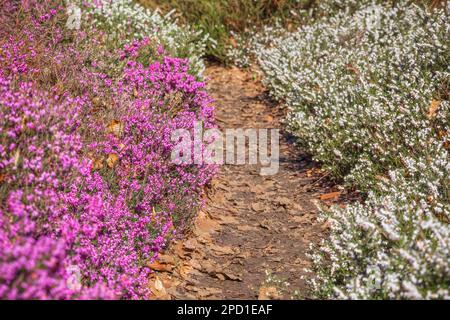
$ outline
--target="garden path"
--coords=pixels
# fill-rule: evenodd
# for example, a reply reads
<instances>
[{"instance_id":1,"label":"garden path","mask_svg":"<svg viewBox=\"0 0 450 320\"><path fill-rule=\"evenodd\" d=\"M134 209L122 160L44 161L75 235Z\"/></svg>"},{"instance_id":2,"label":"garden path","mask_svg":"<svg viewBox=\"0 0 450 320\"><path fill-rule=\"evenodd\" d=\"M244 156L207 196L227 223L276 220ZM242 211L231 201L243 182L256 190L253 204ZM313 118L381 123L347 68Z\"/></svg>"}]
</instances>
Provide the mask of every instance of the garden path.
<instances>
[{"instance_id":1,"label":"garden path","mask_svg":"<svg viewBox=\"0 0 450 320\"><path fill-rule=\"evenodd\" d=\"M318 203L329 204L336 201L338 193L310 158L293 146L288 135L280 130L280 166L278 174L270 176L261 176L259 165L224 165L205 193L206 205L197 218L191 234L185 239L177 242L151 266L155 270L151 279L151 287L157 299L271 299L308 298L306 283L302 276L309 275L303 270L311 265L306 254L311 243L318 243L326 235L327 225L318 221ZM216 101L216 118L221 129L234 128L282 128L281 121L284 111L271 102L257 75L234 68L230 69L217 66L207 68L208 90Z\"/></svg>"}]
</instances>

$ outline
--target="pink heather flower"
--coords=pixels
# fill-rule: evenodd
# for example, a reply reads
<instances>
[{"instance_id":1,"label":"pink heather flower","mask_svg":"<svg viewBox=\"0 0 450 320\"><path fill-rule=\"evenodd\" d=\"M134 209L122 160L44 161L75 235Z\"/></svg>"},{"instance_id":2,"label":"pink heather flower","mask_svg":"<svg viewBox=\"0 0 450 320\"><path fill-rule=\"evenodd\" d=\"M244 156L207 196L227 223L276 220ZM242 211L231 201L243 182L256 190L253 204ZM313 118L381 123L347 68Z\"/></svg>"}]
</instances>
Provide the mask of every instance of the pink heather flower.
<instances>
[{"instance_id":1,"label":"pink heather flower","mask_svg":"<svg viewBox=\"0 0 450 320\"><path fill-rule=\"evenodd\" d=\"M160 56L149 62L151 40L145 39L126 45L112 60L123 60L118 72L111 77L103 61L97 61L77 48L77 43L63 45L64 30L53 28L48 20L56 16L58 11L36 1L31 0L26 13L31 22L17 27L17 33L3 42L0 60L0 170L5 187L0 194L0 299L27 299L144 298L151 294L147 285L150 270L147 266L176 234L184 229L193 213L201 204L199 192L217 171L216 166L198 165L173 165L170 158L174 144L171 140L172 131L183 128L192 131L195 121L203 121L207 129L215 126L211 99L204 90L204 84L188 74L189 64L187 60L164 56L164 48L158 47L156 51ZM49 66L56 67L60 81L71 79L77 84L76 90L66 84L62 89L37 81ZM96 114L93 96L107 103L110 113ZM72 287L67 284L72 276L69 271L72 265L79 270L79 286ZM113 119L124 126L121 135L108 132L107 125ZM112 153L119 158L113 167L102 161L103 166L99 169L95 165ZM12 15L17 8L14 3L7 12ZM44 55L34 45L44 47Z\"/></svg>"}]
</instances>

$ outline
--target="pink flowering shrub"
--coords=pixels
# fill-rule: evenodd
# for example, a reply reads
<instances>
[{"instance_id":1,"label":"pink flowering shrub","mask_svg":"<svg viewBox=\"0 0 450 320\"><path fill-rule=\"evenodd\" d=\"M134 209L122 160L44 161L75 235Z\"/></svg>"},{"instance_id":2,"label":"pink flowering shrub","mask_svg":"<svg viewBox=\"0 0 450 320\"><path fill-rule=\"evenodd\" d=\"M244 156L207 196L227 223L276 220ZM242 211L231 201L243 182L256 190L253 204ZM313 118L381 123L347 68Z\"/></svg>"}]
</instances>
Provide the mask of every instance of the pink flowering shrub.
<instances>
[{"instance_id":1,"label":"pink flowering shrub","mask_svg":"<svg viewBox=\"0 0 450 320\"><path fill-rule=\"evenodd\" d=\"M148 266L171 239L185 229L201 203L199 194L216 170L215 165L176 165L170 161L175 142L170 139L176 129L192 129L196 121L203 121L206 128L214 126L213 109L203 84L188 74L189 64L187 60L164 56L163 48L146 39L134 42L98 61L98 52L102 50L101 40L94 37L88 46L90 34L80 33L76 40L63 27L64 11L51 5L54 1L44 1L33 7L34 1L6 1L0 8L0 22L12 23L19 13L22 19L16 30L0 34L0 187L0 299L24 299L145 298L151 294L147 285L150 270ZM107 66L114 60L117 67L112 73Z\"/></svg>"},{"instance_id":2,"label":"pink flowering shrub","mask_svg":"<svg viewBox=\"0 0 450 320\"><path fill-rule=\"evenodd\" d=\"M13 299L18 298L40 298L105 297L112 296L107 287L102 288L96 285L73 293L66 283L70 275L66 271L66 267L74 262L68 254L75 239L75 230L65 221L76 220L69 216L70 208L66 202L65 190L74 187L90 174L90 163L79 158L82 147L81 137L75 132L78 125L77 112L84 102L80 99L68 99L62 104L55 103L47 94L35 91L30 83L13 84L1 75L0 80L0 115L2 122L0 129L0 284L0 297ZM79 201L88 195L84 190L85 195L78 195ZM78 227L82 227L83 220L78 220Z\"/></svg>"},{"instance_id":3,"label":"pink flowering shrub","mask_svg":"<svg viewBox=\"0 0 450 320\"><path fill-rule=\"evenodd\" d=\"M133 191L132 199L142 212L153 212L157 203L157 209L171 212L170 216L175 218L181 225L188 217L180 217L198 206L196 195L216 171L214 166L184 166L171 164L171 155L175 142L171 141L171 134L178 129L192 130L196 121L202 121L205 128L212 128L214 124L210 97L203 90L204 84L196 81L194 77L188 74L188 60L164 57L162 62L155 62L146 67L134 61L129 61L124 71L123 78L113 88L121 109L114 119L108 119L123 125L123 131L118 135L110 132L102 140L101 144L95 143L91 146L106 155L114 154L119 157L115 169L116 176L112 183L125 190ZM171 228L167 225L164 229Z\"/></svg>"}]
</instances>

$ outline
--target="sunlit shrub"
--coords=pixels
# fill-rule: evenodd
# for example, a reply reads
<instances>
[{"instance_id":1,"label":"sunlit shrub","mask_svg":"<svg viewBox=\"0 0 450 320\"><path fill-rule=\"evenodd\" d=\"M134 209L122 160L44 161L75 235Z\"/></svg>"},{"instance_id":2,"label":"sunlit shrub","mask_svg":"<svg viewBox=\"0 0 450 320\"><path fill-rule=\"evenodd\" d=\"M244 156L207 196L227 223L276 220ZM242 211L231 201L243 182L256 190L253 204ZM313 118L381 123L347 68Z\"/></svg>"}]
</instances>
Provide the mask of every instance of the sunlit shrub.
<instances>
[{"instance_id":1,"label":"sunlit shrub","mask_svg":"<svg viewBox=\"0 0 450 320\"><path fill-rule=\"evenodd\" d=\"M450 119L448 96L448 20L444 8L431 10L401 1L389 6L372 2L325 1L321 6L330 13L292 33L286 32L269 43L255 40L254 51L271 94L288 107L287 124L302 146L336 176L344 179L347 185L369 193L368 201L342 209L335 209L328 215L332 225L330 239L318 249L323 255L315 255L316 262L315 269L320 276L315 288L317 294L323 297L358 298L448 298L449 239L448 148L448 135Z\"/></svg>"},{"instance_id":2,"label":"sunlit shrub","mask_svg":"<svg viewBox=\"0 0 450 320\"><path fill-rule=\"evenodd\" d=\"M187 59L173 58L153 40L144 38L125 43L116 50L108 52L99 32L65 29L65 7L54 7L55 1L38 2L28 1L21 3L6 1L0 18L7 23L9 31L1 34L0 41L0 218L0 299L147 298L151 293L148 286L149 265L172 238L186 229L201 203L199 193L217 169L212 165L173 165L170 155L175 143L171 139L173 131L180 128L191 129L196 121L203 121L206 127L214 127L212 102L204 89L204 84L189 73L190 65ZM117 67L112 72L108 67L114 62Z\"/></svg>"},{"instance_id":3,"label":"sunlit shrub","mask_svg":"<svg viewBox=\"0 0 450 320\"><path fill-rule=\"evenodd\" d=\"M150 10L131 0L119 0L83 1L71 0L70 2L79 6L82 10L82 28L88 30L92 28L105 34L106 44L111 48L120 48L125 44L138 40L149 38L163 48L168 55L189 59L190 63L190 71L193 75L200 76L204 69L204 64L202 58L205 53L208 36L200 31L194 31L188 26L179 26L170 13L163 16L160 12Z\"/></svg>"}]
</instances>

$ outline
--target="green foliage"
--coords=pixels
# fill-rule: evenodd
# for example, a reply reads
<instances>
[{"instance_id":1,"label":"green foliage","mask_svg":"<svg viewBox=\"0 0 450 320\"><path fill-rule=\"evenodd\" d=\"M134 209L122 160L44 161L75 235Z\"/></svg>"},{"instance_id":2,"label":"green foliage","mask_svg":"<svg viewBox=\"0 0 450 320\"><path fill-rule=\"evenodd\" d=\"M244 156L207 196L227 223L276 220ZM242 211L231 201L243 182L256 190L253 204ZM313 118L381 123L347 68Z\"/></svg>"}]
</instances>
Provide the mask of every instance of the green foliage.
<instances>
[{"instance_id":1,"label":"green foliage","mask_svg":"<svg viewBox=\"0 0 450 320\"><path fill-rule=\"evenodd\" d=\"M139 0L140 3L151 8L159 8L166 12L175 9L180 16L182 21L198 29L208 33L217 43L209 43L207 49L208 56L222 62L226 61L226 53L227 49L233 42L232 33L240 33L248 29L273 23L276 19L282 21L284 25L288 26L295 23L298 10L310 8L315 2L315 0L260 0L256 1L252 0Z\"/></svg>"}]
</instances>

